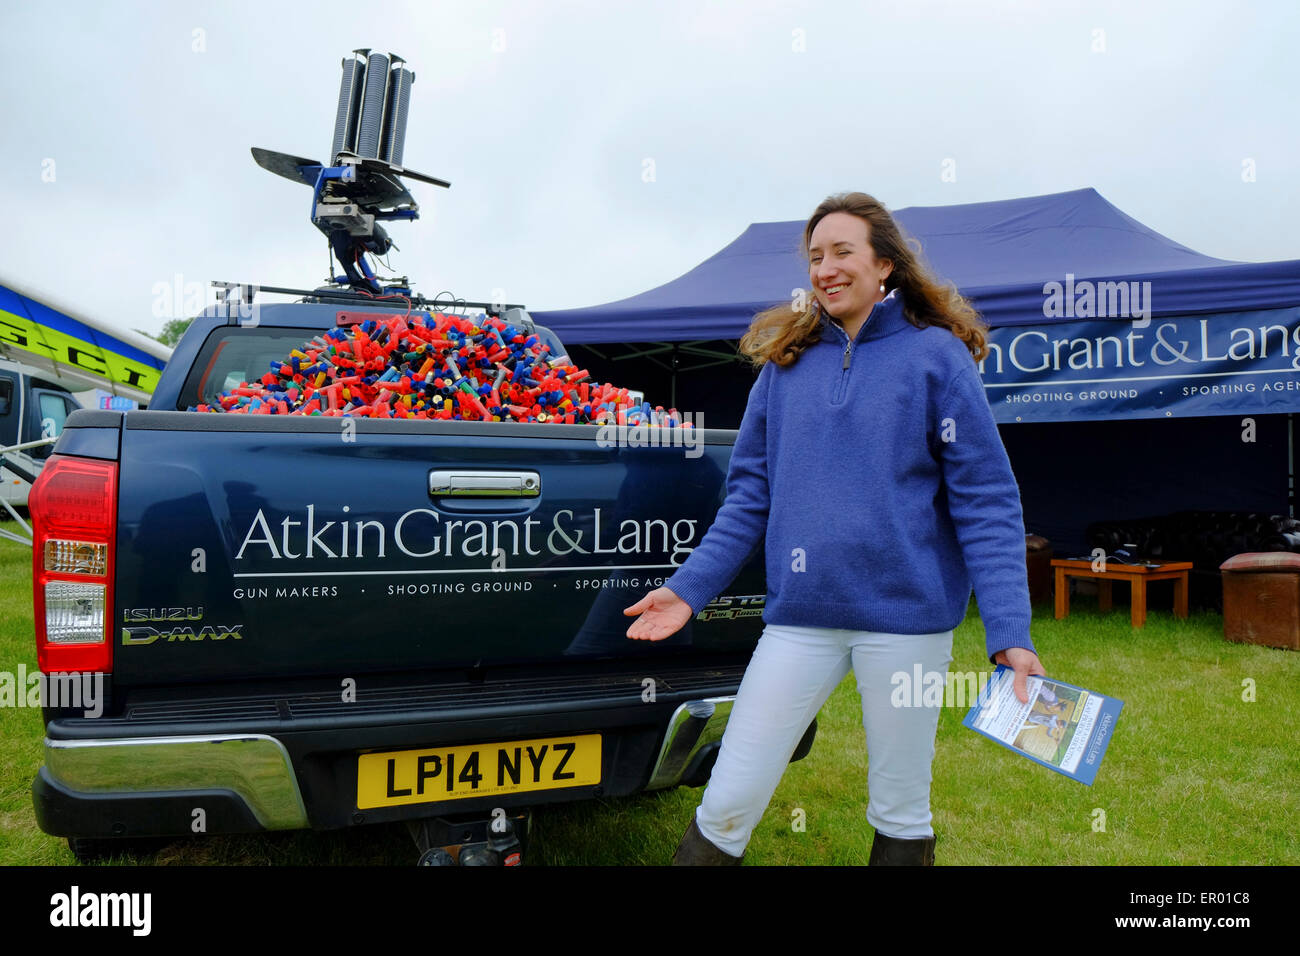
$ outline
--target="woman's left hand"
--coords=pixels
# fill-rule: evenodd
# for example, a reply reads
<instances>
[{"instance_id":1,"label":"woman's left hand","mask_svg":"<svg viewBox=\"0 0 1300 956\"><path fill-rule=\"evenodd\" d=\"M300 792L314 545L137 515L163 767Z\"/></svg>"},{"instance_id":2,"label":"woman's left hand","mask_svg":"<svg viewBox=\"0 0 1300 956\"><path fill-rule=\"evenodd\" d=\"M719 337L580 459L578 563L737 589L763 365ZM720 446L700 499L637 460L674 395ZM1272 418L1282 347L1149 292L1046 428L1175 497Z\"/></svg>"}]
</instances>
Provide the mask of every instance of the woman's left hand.
<instances>
[{"instance_id":1,"label":"woman's left hand","mask_svg":"<svg viewBox=\"0 0 1300 956\"><path fill-rule=\"evenodd\" d=\"M1028 703L1027 677L1031 675L1045 676L1045 672L1036 653L1025 648L1013 647L998 652L994 657L994 662L1014 668L1014 692L1021 703Z\"/></svg>"}]
</instances>

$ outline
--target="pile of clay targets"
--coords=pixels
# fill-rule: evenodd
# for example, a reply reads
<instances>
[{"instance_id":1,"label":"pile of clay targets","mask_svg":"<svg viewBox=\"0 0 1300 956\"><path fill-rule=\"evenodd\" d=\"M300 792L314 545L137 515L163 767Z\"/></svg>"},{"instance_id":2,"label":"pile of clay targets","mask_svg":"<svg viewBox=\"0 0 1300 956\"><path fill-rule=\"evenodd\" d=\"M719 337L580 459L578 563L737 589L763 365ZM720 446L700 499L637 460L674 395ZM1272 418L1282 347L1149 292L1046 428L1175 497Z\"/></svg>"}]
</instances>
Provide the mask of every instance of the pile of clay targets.
<instances>
[{"instance_id":1,"label":"pile of clay targets","mask_svg":"<svg viewBox=\"0 0 1300 956\"><path fill-rule=\"evenodd\" d=\"M566 356L547 358L549 347L533 334L486 315L471 317L434 313L369 320L326 332L291 352L284 362L270 362L270 371L257 382L245 382L220 394L215 405L199 404L190 410L201 412L389 418L689 427L676 410L631 403L627 389L589 381L589 373L569 363Z\"/></svg>"}]
</instances>

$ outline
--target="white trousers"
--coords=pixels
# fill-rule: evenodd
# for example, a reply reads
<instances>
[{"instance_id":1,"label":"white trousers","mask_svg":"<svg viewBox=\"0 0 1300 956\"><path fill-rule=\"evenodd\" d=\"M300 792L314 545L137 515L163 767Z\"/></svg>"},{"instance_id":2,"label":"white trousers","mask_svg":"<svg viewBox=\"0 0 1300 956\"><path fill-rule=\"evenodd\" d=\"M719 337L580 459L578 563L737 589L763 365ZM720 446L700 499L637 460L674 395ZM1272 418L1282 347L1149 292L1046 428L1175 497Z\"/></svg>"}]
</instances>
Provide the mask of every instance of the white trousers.
<instances>
[{"instance_id":1,"label":"white trousers","mask_svg":"<svg viewBox=\"0 0 1300 956\"><path fill-rule=\"evenodd\" d=\"M954 631L915 635L767 624L745 672L722 739L720 752L695 817L701 835L732 857L742 855L785 770L798 742L829 696L852 668L861 698L868 759L866 820L883 835L907 839L932 836L930 804L931 772L939 712L936 706L893 706L890 699L901 697L894 674L907 674L908 704L921 700L919 690L914 700L910 691L918 662L923 674L948 672Z\"/></svg>"}]
</instances>

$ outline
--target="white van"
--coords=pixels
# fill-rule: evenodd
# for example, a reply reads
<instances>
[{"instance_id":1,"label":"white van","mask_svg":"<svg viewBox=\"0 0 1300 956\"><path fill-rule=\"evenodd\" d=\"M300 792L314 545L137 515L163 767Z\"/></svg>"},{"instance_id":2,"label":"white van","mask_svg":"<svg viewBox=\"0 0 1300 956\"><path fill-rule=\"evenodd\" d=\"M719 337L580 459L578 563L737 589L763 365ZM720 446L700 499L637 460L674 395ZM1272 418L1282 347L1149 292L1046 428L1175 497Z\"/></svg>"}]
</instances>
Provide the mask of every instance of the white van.
<instances>
[{"instance_id":1,"label":"white van","mask_svg":"<svg viewBox=\"0 0 1300 956\"><path fill-rule=\"evenodd\" d=\"M9 449L46 438L58 438L68 414L84 406L66 388L53 381L48 371L0 357L0 448ZM53 443L4 452L0 457L0 496L12 506L26 506L32 482L51 453Z\"/></svg>"}]
</instances>

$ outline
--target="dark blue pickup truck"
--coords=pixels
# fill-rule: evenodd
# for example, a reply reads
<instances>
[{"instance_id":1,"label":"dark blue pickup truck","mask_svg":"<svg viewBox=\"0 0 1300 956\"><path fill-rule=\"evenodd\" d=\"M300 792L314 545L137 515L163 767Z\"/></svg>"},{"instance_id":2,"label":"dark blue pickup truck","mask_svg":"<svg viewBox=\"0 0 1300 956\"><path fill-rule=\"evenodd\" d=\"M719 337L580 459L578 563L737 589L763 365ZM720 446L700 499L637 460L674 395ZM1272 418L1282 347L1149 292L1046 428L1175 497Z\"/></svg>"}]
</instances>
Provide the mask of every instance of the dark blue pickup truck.
<instances>
[{"instance_id":1,"label":"dark blue pickup truck","mask_svg":"<svg viewBox=\"0 0 1300 956\"><path fill-rule=\"evenodd\" d=\"M99 856L134 838L409 822L421 850L464 861L484 847L508 847L493 859L516 862L509 837L525 837L528 807L705 782L735 693L760 630L765 586L760 544L730 588L673 637L658 643L628 640L626 608L660 585L699 543L722 503L734 430L700 430L694 446L622 447L600 439L598 426L219 414L186 411L239 382L256 378L303 341L347 321L344 308L322 300L264 306L255 325L211 311L195 321L169 361L147 411L72 413L33 494L35 631L43 671L97 676L95 708L46 705L46 757L33 786L37 820L46 833L67 837L80 858ZM535 329L557 355L564 350L548 329ZM815 723L795 755L807 753ZM521 309L510 320L532 324Z\"/></svg>"}]
</instances>

